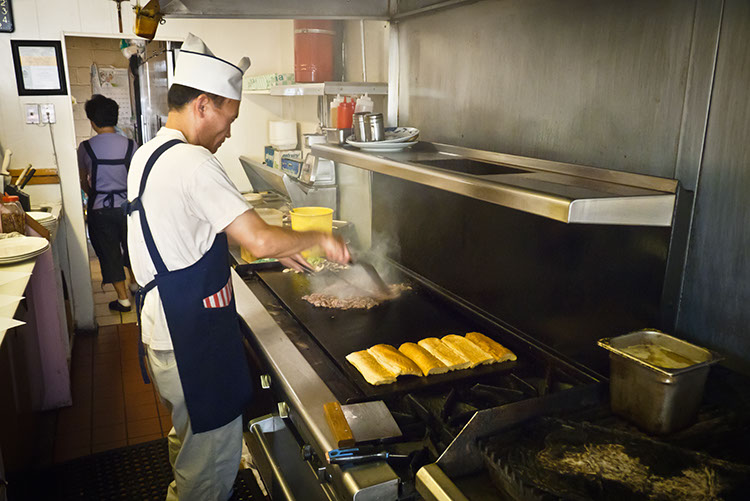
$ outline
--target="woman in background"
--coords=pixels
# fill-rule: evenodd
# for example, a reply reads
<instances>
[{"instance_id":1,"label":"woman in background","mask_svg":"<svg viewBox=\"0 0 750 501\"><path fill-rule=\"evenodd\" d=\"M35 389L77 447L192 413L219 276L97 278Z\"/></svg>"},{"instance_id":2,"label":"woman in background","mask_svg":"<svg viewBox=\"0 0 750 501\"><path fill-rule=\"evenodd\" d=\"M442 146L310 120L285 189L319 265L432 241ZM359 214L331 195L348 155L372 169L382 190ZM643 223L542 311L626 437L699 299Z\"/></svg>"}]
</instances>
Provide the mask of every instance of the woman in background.
<instances>
[{"instance_id":1,"label":"woman in background","mask_svg":"<svg viewBox=\"0 0 750 501\"><path fill-rule=\"evenodd\" d=\"M131 305L127 292L124 268L130 266L127 248L127 227L125 214L121 206L127 198L127 175L131 159L136 147L135 142L115 132L115 126L118 120L119 107L115 101L99 94L93 96L85 105L86 115L97 135L81 143L78 149L78 162L82 189L88 195L87 218L91 243L100 262L103 284L112 283L119 299L109 302L109 309L126 313L131 310ZM131 283L131 289L137 289L137 285Z\"/></svg>"}]
</instances>

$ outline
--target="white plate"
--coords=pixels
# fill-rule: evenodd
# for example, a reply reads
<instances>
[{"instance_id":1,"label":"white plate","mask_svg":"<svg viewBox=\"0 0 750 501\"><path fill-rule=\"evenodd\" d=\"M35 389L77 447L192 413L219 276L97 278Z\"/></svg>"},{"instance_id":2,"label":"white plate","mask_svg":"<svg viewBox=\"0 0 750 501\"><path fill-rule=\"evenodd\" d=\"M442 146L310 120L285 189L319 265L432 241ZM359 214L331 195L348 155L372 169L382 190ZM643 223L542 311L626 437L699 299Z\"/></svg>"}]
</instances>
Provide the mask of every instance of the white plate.
<instances>
[{"instance_id":1,"label":"white plate","mask_svg":"<svg viewBox=\"0 0 750 501\"><path fill-rule=\"evenodd\" d=\"M43 253L49 247L49 243L45 238L37 237L19 237L17 238L9 238L0 240L0 263L9 263L22 261Z\"/></svg>"},{"instance_id":2,"label":"white plate","mask_svg":"<svg viewBox=\"0 0 750 501\"><path fill-rule=\"evenodd\" d=\"M347 143L359 148L374 144L378 145L405 142L414 142L419 134L419 130L412 127L400 127L396 128L385 128L385 135L386 139L381 141L370 141L366 142L356 141L354 135L350 135L347 139Z\"/></svg>"},{"instance_id":3,"label":"white plate","mask_svg":"<svg viewBox=\"0 0 750 501\"><path fill-rule=\"evenodd\" d=\"M384 153L389 152L398 152L417 144L417 141L391 143L371 142L362 143L351 141L346 141L351 145L356 147L363 151Z\"/></svg>"},{"instance_id":4,"label":"white plate","mask_svg":"<svg viewBox=\"0 0 750 501\"><path fill-rule=\"evenodd\" d=\"M385 138L382 142L404 142L409 141L418 136L420 132L419 129L412 127L392 127L388 128L385 128Z\"/></svg>"},{"instance_id":5,"label":"white plate","mask_svg":"<svg viewBox=\"0 0 750 501\"><path fill-rule=\"evenodd\" d=\"M54 217L51 213L45 212L38 212L33 211L25 213L36 220L36 221L41 223L41 222L50 220L54 219Z\"/></svg>"}]
</instances>

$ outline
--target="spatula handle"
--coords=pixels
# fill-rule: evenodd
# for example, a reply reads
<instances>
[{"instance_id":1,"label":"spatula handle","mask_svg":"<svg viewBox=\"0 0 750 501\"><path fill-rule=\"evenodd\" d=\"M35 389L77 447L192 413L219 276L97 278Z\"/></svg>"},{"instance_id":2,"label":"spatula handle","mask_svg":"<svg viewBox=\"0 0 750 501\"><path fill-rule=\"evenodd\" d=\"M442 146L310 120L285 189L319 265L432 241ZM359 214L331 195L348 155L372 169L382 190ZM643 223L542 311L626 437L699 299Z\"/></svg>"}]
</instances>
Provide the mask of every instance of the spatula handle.
<instances>
[{"instance_id":1,"label":"spatula handle","mask_svg":"<svg viewBox=\"0 0 750 501\"><path fill-rule=\"evenodd\" d=\"M338 448L346 448L354 446L355 442L351 428L346 420L343 410L339 402L329 402L324 405L324 415L333 435Z\"/></svg>"}]
</instances>

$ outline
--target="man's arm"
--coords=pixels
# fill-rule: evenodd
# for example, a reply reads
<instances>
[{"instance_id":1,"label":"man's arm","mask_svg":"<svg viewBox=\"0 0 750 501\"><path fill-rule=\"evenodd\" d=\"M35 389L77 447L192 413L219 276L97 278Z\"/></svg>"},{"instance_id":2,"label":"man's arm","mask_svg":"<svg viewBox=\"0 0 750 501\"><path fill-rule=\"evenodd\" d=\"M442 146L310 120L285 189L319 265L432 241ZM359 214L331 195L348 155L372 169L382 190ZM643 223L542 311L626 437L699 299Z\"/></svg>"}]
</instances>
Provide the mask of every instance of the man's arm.
<instances>
[{"instance_id":1,"label":"man's arm","mask_svg":"<svg viewBox=\"0 0 750 501\"><path fill-rule=\"evenodd\" d=\"M259 258L294 258L302 251L318 245L322 248L328 259L344 264L351 260L348 250L342 239L322 232L298 232L266 224L253 210L249 210L236 217L224 230L228 236Z\"/></svg>"}]
</instances>

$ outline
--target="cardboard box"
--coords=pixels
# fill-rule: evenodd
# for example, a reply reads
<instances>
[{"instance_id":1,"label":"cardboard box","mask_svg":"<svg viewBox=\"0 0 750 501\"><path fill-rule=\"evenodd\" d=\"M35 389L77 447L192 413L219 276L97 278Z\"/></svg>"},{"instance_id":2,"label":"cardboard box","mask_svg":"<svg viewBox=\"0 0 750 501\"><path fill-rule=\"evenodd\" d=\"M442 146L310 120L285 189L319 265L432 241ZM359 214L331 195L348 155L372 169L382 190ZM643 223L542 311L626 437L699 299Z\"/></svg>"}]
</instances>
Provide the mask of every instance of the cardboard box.
<instances>
[{"instance_id":1,"label":"cardboard box","mask_svg":"<svg viewBox=\"0 0 750 501\"><path fill-rule=\"evenodd\" d=\"M273 167L274 159L275 148L272 146L265 146L264 159L264 163L269 167Z\"/></svg>"},{"instance_id":2,"label":"cardboard box","mask_svg":"<svg viewBox=\"0 0 750 501\"><path fill-rule=\"evenodd\" d=\"M301 160L302 158L302 150L275 150L273 158L273 168L281 170L281 164L282 158L288 158L292 159Z\"/></svg>"},{"instance_id":3,"label":"cardboard box","mask_svg":"<svg viewBox=\"0 0 750 501\"><path fill-rule=\"evenodd\" d=\"M295 83L293 73L271 73L273 74L257 75L245 75L243 78L243 91L260 90L265 90L278 85L290 85Z\"/></svg>"}]
</instances>

